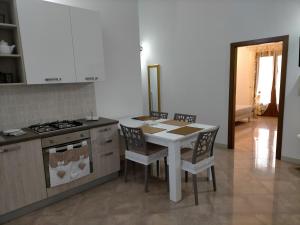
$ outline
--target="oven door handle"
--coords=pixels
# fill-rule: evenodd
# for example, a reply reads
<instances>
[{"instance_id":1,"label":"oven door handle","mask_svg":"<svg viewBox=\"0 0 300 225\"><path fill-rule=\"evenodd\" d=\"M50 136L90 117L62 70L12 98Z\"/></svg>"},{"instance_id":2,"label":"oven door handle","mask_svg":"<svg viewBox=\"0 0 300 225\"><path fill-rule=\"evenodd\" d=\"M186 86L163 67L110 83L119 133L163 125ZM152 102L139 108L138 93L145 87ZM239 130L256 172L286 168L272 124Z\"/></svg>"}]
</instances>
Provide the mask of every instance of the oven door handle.
<instances>
[{"instance_id":1,"label":"oven door handle","mask_svg":"<svg viewBox=\"0 0 300 225\"><path fill-rule=\"evenodd\" d=\"M44 150L44 152L49 153L49 150L51 149L55 149L57 153L58 152L63 152L69 150L71 150L75 148L87 146L88 144L86 140L79 143L76 143L71 145L67 145L60 147L56 148L49 148ZM72 148L70 149L68 149L68 146L72 146Z\"/></svg>"}]
</instances>

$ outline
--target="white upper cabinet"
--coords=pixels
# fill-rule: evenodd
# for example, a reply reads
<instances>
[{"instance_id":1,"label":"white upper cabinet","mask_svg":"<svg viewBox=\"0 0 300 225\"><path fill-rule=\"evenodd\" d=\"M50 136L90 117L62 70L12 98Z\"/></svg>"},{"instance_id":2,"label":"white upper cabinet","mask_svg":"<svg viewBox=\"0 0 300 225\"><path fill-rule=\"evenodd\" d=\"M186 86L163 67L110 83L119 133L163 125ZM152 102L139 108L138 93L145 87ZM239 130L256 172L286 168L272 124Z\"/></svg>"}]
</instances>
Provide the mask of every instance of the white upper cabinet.
<instances>
[{"instance_id":1,"label":"white upper cabinet","mask_svg":"<svg viewBox=\"0 0 300 225\"><path fill-rule=\"evenodd\" d=\"M100 80L104 80L105 76L104 63L102 34L100 13L89 10L71 7L70 13L71 17L72 30L74 51L76 74L78 82L88 82Z\"/></svg>"},{"instance_id":2,"label":"white upper cabinet","mask_svg":"<svg viewBox=\"0 0 300 225\"><path fill-rule=\"evenodd\" d=\"M21 39L25 66L26 78L28 84L59 83L69 83L76 82L72 37L70 15L70 7L39 0L16 0L17 4L18 18L19 22Z\"/></svg>"}]
</instances>

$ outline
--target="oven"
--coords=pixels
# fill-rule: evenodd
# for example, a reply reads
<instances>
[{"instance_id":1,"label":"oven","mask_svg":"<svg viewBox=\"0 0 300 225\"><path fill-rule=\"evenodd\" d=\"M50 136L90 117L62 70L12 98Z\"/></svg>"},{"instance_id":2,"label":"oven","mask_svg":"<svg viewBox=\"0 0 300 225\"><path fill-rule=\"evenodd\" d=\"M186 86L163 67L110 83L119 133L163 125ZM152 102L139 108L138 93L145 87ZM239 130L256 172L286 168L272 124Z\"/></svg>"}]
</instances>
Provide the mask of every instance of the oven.
<instances>
[{"instance_id":1,"label":"oven","mask_svg":"<svg viewBox=\"0 0 300 225\"><path fill-rule=\"evenodd\" d=\"M46 183L47 188L55 187L61 185L66 184L86 176L92 173L93 171L92 154L90 136L89 130L80 131L46 138L42 138L42 149L43 153L44 167Z\"/></svg>"}]
</instances>

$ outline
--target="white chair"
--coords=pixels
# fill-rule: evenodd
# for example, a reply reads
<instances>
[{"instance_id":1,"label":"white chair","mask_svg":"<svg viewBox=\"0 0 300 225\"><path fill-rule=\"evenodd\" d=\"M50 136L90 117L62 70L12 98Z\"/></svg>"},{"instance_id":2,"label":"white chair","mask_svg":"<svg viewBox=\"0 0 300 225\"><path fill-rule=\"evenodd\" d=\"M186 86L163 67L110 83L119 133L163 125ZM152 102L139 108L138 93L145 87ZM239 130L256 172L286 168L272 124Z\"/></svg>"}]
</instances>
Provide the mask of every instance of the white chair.
<instances>
[{"instance_id":1,"label":"white chair","mask_svg":"<svg viewBox=\"0 0 300 225\"><path fill-rule=\"evenodd\" d=\"M179 113L175 113L174 116L174 120L186 122L192 123L196 123L197 116L195 115L185 114ZM189 143L188 145L182 146L181 152L185 152L190 150L192 147L193 149L193 147L195 143L193 142ZM189 173L185 172L185 181L188 182L188 174Z\"/></svg>"},{"instance_id":2,"label":"white chair","mask_svg":"<svg viewBox=\"0 0 300 225\"><path fill-rule=\"evenodd\" d=\"M194 191L195 199L195 204L198 205L198 197L197 178L197 174L203 171L210 169L212 174L213 184L214 191L216 191L216 182L214 164L214 144L215 140L219 127L216 127L209 130L204 131L199 133L199 135L193 149L191 148L189 149L185 148L181 155L182 163L182 168L187 174L187 172L192 174ZM187 182L187 175L186 180Z\"/></svg>"},{"instance_id":3,"label":"white chair","mask_svg":"<svg viewBox=\"0 0 300 225\"><path fill-rule=\"evenodd\" d=\"M150 116L156 119L167 119L168 117L168 113L166 112L150 111ZM159 172L160 164L158 160L156 163L156 170L157 176L159 176Z\"/></svg>"},{"instance_id":4,"label":"white chair","mask_svg":"<svg viewBox=\"0 0 300 225\"><path fill-rule=\"evenodd\" d=\"M197 117L196 115L192 115L179 113L175 113L174 116L174 120L187 122L191 123L195 123L196 121L196 117Z\"/></svg>"},{"instance_id":5,"label":"white chair","mask_svg":"<svg viewBox=\"0 0 300 225\"><path fill-rule=\"evenodd\" d=\"M166 172L166 180L168 181L168 176L167 160L168 150L166 147L146 142L143 132L141 128L135 128L127 127L123 125L120 125L122 130L123 135L125 139L126 148L125 153L125 169L124 174L125 178L125 182L127 182L127 160L129 160L141 164L145 166L145 192L148 192L148 186L149 166L154 163L161 159L164 159ZM168 182L167 183L168 188Z\"/></svg>"}]
</instances>

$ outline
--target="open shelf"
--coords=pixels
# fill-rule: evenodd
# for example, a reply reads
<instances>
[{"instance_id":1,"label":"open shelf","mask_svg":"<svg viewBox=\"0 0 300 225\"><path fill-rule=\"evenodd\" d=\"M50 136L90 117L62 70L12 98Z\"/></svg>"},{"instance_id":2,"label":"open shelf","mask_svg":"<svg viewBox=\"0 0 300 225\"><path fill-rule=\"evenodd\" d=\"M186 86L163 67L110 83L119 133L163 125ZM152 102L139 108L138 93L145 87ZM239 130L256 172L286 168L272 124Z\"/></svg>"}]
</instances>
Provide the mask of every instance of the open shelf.
<instances>
[{"instance_id":1,"label":"open shelf","mask_svg":"<svg viewBox=\"0 0 300 225\"><path fill-rule=\"evenodd\" d=\"M23 66L22 52L20 40L20 33L17 19L17 15L16 8L14 0L0 0L0 40L3 40L8 43L9 46L16 45L12 53L12 54L0 54L0 77L1 81L0 85L1 87L6 86L20 85L24 85L26 80L25 77L25 72ZM3 83L6 81L10 82L12 83Z\"/></svg>"},{"instance_id":2,"label":"open shelf","mask_svg":"<svg viewBox=\"0 0 300 225\"><path fill-rule=\"evenodd\" d=\"M0 54L0 58L20 58L21 56L22 55L16 54Z\"/></svg>"},{"instance_id":3,"label":"open shelf","mask_svg":"<svg viewBox=\"0 0 300 225\"><path fill-rule=\"evenodd\" d=\"M13 24L4 23L0 23L0 29L13 29L17 28L17 25Z\"/></svg>"},{"instance_id":4,"label":"open shelf","mask_svg":"<svg viewBox=\"0 0 300 225\"><path fill-rule=\"evenodd\" d=\"M20 82L18 83L0 83L0 86L11 86L22 85L26 85L26 83Z\"/></svg>"}]
</instances>

